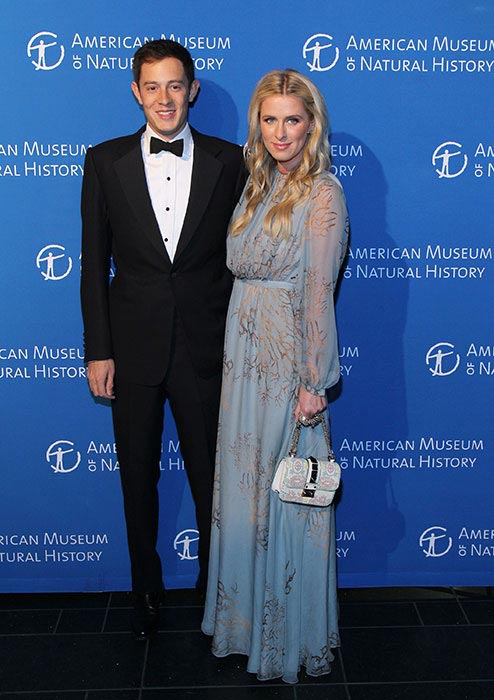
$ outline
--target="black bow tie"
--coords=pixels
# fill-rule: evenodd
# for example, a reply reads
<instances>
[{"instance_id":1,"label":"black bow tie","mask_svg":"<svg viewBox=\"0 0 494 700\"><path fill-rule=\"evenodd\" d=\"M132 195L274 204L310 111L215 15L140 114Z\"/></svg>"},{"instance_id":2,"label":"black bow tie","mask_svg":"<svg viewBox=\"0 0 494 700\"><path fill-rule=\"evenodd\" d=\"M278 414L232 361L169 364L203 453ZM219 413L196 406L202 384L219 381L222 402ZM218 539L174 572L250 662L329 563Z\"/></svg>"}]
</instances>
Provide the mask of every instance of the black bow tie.
<instances>
[{"instance_id":1,"label":"black bow tie","mask_svg":"<svg viewBox=\"0 0 494 700\"><path fill-rule=\"evenodd\" d=\"M156 154L162 151L166 151L170 152L179 157L181 157L183 153L184 145L183 139L171 142L167 142L151 136L150 143L150 154Z\"/></svg>"}]
</instances>

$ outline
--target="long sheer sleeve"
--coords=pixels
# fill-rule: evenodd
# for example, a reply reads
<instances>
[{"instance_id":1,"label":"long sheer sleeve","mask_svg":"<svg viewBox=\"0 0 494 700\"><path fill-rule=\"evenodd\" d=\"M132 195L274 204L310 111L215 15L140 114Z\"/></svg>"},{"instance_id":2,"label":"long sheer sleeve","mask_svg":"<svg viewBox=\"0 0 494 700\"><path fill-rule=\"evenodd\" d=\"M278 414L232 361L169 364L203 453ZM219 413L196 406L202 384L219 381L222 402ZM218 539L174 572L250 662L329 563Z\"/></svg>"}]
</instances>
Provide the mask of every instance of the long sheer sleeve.
<instances>
[{"instance_id":1,"label":"long sheer sleeve","mask_svg":"<svg viewBox=\"0 0 494 700\"><path fill-rule=\"evenodd\" d=\"M297 354L296 361L301 385L312 394L324 395L325 390L338 382L340 375L337 334L333 298L341 265L345 255L348 239L349 223L344 195L338 180L328 175L315 185L307 206L307 213L302 234L302 251L301 272L295 292L295 312L297 339Z\"/></svg>"}]
</instances>

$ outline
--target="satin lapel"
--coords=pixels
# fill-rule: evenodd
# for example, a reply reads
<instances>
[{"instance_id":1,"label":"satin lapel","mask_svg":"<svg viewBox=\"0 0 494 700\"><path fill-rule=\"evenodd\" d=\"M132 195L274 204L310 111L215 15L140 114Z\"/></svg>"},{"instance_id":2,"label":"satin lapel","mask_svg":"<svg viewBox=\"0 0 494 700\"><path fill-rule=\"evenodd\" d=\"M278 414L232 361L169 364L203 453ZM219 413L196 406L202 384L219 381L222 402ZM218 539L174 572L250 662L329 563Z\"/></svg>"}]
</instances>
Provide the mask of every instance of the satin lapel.
<instances>
[{"instance_id":1,"label":"satin lapel","mask_svg":"<svg viewBox=\"0 0 494 700\"><path fill-rule=\"evenodd\" d=\"M194 131L194 159L192 173L190 194L185 217L174 260L178 259L194 235L203 217L223 167L222 163L203 147L201 135Z\"/></svg>"},{"instance_id":2,"label":"satin lapel","mask_svg":"<svg viewBox=\"0 0 494 700\"><path fill-rule=\"evenodd\" d=\"M171 265L153 209L147 186L141 148L140 137L135 147L115 162L114 167L118 178L128 200L129 204L141 226L143 235L146 235L157 250Z\"/></svg>"}]
</instances>

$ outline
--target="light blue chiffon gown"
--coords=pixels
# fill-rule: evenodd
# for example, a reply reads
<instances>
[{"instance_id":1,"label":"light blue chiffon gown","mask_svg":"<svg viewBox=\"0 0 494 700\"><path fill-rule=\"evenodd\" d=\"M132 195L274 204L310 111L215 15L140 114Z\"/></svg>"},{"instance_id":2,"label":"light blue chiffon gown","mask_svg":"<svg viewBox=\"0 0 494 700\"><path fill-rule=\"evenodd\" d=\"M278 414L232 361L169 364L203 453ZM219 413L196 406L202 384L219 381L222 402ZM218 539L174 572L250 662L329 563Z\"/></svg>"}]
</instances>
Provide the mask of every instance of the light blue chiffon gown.
<instances>
[{"instance_id":1,"label":"light blue chiffon gown","mask_svg":"<svg viewBox=\"0 0 494 700\"><path fill-rule=\"evenodd\" d=\"M322 508L283 503L270 486L279 459L288 452L294 425L293 414L301 385L314 394L323 395L340 377L333 296L348 237L348 220L343 192L337 179L326 172L318 177L309 199L294 209L290 238L282 240L269 237L263 230L263 219L287 176L277 174L270 195L258 206L248 227L228 240L228 266L236 276L227 321L215 484L209 576L202 632L213 636L212 651L219 658L234 653L248 655L248 670L262 680L280 678L289 683L297 682L301 665L312 677L331 672L332 650L339 645L336 575L336 551L333 506ZM321 426L302 430L298 454L322 457L328 454ZM245 201L241 200L233 217L241 215Z\"/></svg>"}]
</instances>

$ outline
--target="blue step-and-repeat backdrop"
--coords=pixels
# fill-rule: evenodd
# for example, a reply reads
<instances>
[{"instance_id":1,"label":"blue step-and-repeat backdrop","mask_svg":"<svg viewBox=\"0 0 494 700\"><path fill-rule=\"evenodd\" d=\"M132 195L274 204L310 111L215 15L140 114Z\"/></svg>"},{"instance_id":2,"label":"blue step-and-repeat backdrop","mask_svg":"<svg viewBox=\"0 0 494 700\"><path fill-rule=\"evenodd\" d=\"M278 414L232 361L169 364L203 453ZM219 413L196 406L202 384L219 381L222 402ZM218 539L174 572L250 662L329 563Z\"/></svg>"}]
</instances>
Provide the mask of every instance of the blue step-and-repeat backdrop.
<instances>
[{"instance_id":1,"label":"blue step-and-repeat backdrop","mask_svg":"<svg viewBox=\"0 0 494 700\"><path fill-rule=\"evenodd\" d=\"M337 302L342 380L331 407L335 450L343 468L343 487L336 515L340 586L435 585L493 585L494 577L493 465L494 303L493 216L494 164L494 3L490 0L441 0L410 3L382 0L279 2L207 0L34 1L2 0L0 8L2 109L0 116L1 271L0 382L1 402L0 591L64 591L128 589L130 584L118 468L109 407L90 398L85 375L79 302L80 244L79 198L85 151L92 144L139 129L144 118L130 91L132 54L148 38L173 38L190 48L202 89L190 119L195 128L242 144L246 138L246 109L256 81L270 69L292 67L311 77L326 96L332 124L333 170L345 188L352 222L351 247ZM197 570L197 537L191 501L174 426L167 414L162 458L160 547L167 587L193 587Z\"/></svg>"}]
</instances>

